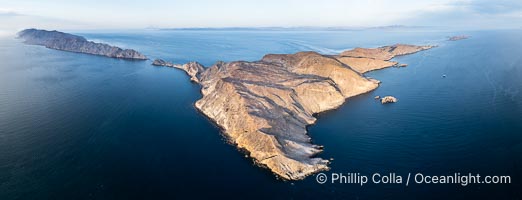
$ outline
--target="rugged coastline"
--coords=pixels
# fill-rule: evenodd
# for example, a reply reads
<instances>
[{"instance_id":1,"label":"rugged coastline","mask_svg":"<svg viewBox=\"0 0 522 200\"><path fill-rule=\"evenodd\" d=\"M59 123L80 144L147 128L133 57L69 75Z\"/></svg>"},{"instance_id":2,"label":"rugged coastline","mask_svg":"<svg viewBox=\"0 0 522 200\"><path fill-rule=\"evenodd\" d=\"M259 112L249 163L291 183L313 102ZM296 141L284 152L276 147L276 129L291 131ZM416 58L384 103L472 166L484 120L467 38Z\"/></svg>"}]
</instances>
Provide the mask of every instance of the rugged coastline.
<instances>
[{"instance_id":1,"label":"rugged coastline","mask_svg":"<svg viewBox=\"0 0 522 200\"><path fill-rule=\"evenodd\" d=\"M267 168L279 177L286 180L300 180L311 174L328 169L329 160L317 157L324 147L312 143L306 129L307 126L315 123L316 119L314 114L338 108L349 98L374 90L379 86L380 81L363 76L366 72L394 66L405 67L406 65L390 60L396 56L407 55L435 47L400 44L376 48L357 48L343 52L338 55L324 55L314 52L300 52L293 54L267 54L261 60L252 62L245 61L219 62L207 68L196 62L180 65L159 59L153 60L152 65L177 68L186 72L192 81L201 85L202 98L195 102L195 107L221 128L223 133L231 143L243 150L259 165ZM82 37L56 31L48 31L33 29L27 29L19 33L20 38L25 39L25 43L44 46L53 49L106 56L115 58L134 59L142 60L147 58L142 54L133 50L125 50L105 44L91 42ZM392 103L398 100L392 97L381 98L382 103Z\"/></svg>"},{"instance_id":2,"label":"rugged coastline","mask_svg":"<svg viewBox=\"0 0 522 200\"><path fill-rule=\"evenodd\" d=\"M153 65L173 67L184 70L193 82L200 84L203 97L195 103L195 107L220 127L231 143L244 150L259 165L266 167L279 177L288 180L300 180L311 174L328 169L328 160L316 157L323 147L312 143L306 131L307 126L315 123L314 114L334 109L340 106L350 97L365 93L376 89L380 82L364 76L363 73L370 71L398 65L398 63L389 60L396 56L410 54L429 49L435 46L419 46L399 44L371 49L359 48L344 52L339 55L322 55L315 52L300 52L293 54L268 54L258 61L252 62L242 61L228 62L219 62L207 68L196 62L179 65L161 60L154 60Z\"/></svg>"},{"instance_id":3,"label":"rugged coastline","mask_svg":"<svg viewBox=\"0 0 522 200\"><path fill-rule=\"evenodd\" d=\"M51 31L36 29L25 29L17 34L19 39L24 39L26 44L45 46L46 47L52 49L74 52L104 56L114 58L126 59L141 60L147 60L146 56L132 49L124 49L106 44L102 43L97 43L87 40L83 37L57 31Z\"/></svg>"}]
</instances>

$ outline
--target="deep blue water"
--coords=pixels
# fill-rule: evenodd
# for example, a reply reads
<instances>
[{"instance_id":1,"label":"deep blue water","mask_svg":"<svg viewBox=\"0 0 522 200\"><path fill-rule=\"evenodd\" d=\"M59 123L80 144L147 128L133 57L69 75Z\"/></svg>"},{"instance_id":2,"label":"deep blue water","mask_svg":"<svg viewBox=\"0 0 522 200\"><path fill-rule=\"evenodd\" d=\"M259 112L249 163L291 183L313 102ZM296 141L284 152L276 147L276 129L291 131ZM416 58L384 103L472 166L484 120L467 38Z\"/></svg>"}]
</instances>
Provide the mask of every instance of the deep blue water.
<instances>
[{"instance_id":1,"label":"deep blue water","mask_svg":"<svg viewBox=\"0 0 522 200\"><path fill-rule=\"evenodd\" d=\"M522 30L453 32L449 31L372 31L148 31L74 32L89 39L138 50L152 58L160 58L179 63L197 60L207 66L217 61L257 60L267 53L292 53L311 49L326 54L334 54L353 47L373 47L398 43L437 44L437 48L394 59L410 65L405 68L391 68L366 74L383 82L377 90L350 99L340 109L319 114L317 124L309 127L313 142L325 146L322 158L333 158L330 172L356 172L367 175L394 172L400 175L419 172L430 175L445 175L457 172L487 175L510 175L513 183L498 185L414 185L396 185L318 184L313 175L302 181L279 181L267 170L257 167L232 146L226 143L215 126L193 108L192 104L201 97L198 85L191 83L183 72L175 69L151 66L149 61L130 61L52 50L37 46L25 45L13 38L0 38L0 176L0 199L169 199L182 197L299 199L316 198L379 199L454 199L471 198L520 199L522 184ZM400 99L398 103L383 106L372 98L377 95L392 95ZM447 35L470 34L473 38L455 42L444 41Z\"/></svg>"}]
</instances>

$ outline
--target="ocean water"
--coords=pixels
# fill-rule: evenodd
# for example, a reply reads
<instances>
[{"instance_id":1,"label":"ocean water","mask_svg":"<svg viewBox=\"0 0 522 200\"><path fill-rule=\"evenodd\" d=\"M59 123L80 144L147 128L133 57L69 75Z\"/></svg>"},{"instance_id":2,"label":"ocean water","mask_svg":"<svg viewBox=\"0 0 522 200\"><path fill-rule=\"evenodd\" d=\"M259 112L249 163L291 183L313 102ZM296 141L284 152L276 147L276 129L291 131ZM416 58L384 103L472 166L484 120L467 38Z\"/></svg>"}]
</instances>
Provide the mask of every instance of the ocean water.
<instances>
[{"instance_id":1,"label":"ocean water","mask_svg":"<svg viewBox=\"0 0 522 200\"><path fill-rule=\"evenodd\" d=\"M151 66L151 61L131 61L53 50L38 46L25 45L12 37L0 38L0 168L0 199L161 199L186 198L299 199L335 198L346 199L457 199L467 198L522 199L522 56L522 30L474 31L461 32L431 30L301 31L108 31L100 32L72 31L92 40L135 49L154 59L159 58L178 63L197 61L207 66L217 61L258 60L266 53L291 53L309 50L331 55L355 47L374 47L398 43L423 44L437 44L437 48L393 59L410 65L405 68L390 68L365 74L383 82L377 90L350 99L339 109L318 114L318 122L308 128L314 143L325 146L322 158L333 158L330 173L360 173L364 175L396 173L401 176L419 172L428 175L450 175L454 173L479 173L483 175L510 175L512 184L479 184L464 186L456 184L411 184L407 187L402 184L317 184L315 174L301 181L279 181L267 170L254 166L252 161L226 142L216 127L192 106L201 96L198 85L190 82L184 72L175 69ZM382 105L372 98L377 95L394 95L400 100L397 104ZM447 41L445 36L471 34L470 39L453 42Z\"/></svg>"}]
</instances>

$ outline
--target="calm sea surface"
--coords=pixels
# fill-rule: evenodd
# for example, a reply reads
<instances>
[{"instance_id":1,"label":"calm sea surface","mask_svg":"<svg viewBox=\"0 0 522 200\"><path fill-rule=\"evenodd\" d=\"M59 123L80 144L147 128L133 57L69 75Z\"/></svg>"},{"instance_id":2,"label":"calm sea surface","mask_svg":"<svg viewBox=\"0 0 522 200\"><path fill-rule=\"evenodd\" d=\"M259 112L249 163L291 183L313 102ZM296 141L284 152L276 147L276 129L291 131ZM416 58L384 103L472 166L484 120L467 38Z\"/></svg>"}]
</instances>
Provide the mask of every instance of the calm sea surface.
<instances>
[{"instance_id":1,"label":"calm sea surface","mask_svg":"<svg viewBox=\"0 0 522 200\"><path fill-rule=\"evenodd\" d=\"M169 68L150 66L151 61L129 61L53 50L38 46L25 45L13 38L0 38L0 199L170 199L178 197L296 199L321 198L374 199L460 199L465 198L522 199L522 30L460 32L416 30L404 31L371 30L367 31L150 31L73 32L92 40L135 49L151 57L179 63L198 61L207 66L217 61L258 60L266 53L291 53L310 50L331 55L355 47L374 47L399 43L422 44L437 44L437 48L393 59L410 65L405 68L391 68L366 74L383 82L377 90L350 99L340 109L319 114L317 123L308 129L314 143L325 146L322 158L334 158L327 174L352 172L370 176L374 173L388 174L392 172L402 176L420 172L426 175L450 175L458 172L486 175L510 175L513 183L497 185L461 185L377 184L318 184L314 175L302 181L293 182L277 180L268 170L257 167L232 146L225 142L216 127L192 106L201 96L199 86L190 82L184 72ZM377 95L394 95L400 100L397 104L381 105L372 98ZM445 41L447 35L472 34L470 39L454 42Z\"/></svg>"}]
</instances>

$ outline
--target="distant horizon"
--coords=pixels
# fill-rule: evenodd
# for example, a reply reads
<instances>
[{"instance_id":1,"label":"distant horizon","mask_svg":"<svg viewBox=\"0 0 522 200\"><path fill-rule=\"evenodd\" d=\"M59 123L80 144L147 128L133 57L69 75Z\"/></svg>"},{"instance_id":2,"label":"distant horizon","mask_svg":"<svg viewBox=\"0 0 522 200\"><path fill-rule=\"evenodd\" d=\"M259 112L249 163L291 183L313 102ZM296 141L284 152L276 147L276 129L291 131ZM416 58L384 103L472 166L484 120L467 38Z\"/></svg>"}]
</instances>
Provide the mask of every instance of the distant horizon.
<instances>
[{"instance_id":1,"label":"distant horizon","mask_svg":"<svg viewBox=\"0 0 522 200\"><path fill-rule=\"evenodd\" d=\"M128 31L137 30L153 30L164 31L187 30L271 30L275 31L280 30L284 31L287 30L291 31L296 30L296 31L303 30L331 31L368 30L375 29L373 30L412 29L438 29L450 31L462 31L485 30L515 30L522 29L522 26L518 27L509 27L487 28L478 28L468 27L460 28L456 27L434 26L410 25L390 25L386 26L209 26L165 27L147 27L125 28L97 28L93 27L87 28L62 28L28 27L17 29L16 32L28 29L38 29L52 31L54 30L59 31L108 31L115 30L113 31L123 30L121 31L130 30Z\"/></svg>"},{"instance_id":2,"label":"distant horizon","mask_svg":"<svg viewBox=\"0 0 522 200\"><path fill-rule=\"evenodd\" d=\"M32 27L28 27L10 31L0 30L0 37L8 37L15 36L19 32L28 29L37 29L50 31L71 32L97 32L142 31L220 31L353 31L376 30L389 31L412 30L417 30L421 31L423 30L430 31L434 30L441 31L447 31L464 32L469 31L492 30L520 30L522 27L504 28L503 27L497 28L481 29L475 28L453 28L438 26L417 26L395 25L388 26L377 26L375 27L371 26L365 27L361 26L357 27L345 26L333 26L329 27L313 26L291 26L287 27L269 26L258 27L254 26L232 27L176 27L170 28L156 27L134 28L115 28L111 29L107 28L96 28L74 29L70 29L66 28L62 29L52 28Z\"/></svg>"},{"instance_id":3,"label":"distant horizon","mask_svg":"<svg viewBox=\"0 0 522 200\"><path fill-rule=\"evenodd\" d=\"M395 25L406 26L440 27L450 29L517 29L522 27L522 2L515 0L502 0L491 2L484 0L431 0L427 1L401 0L392 1L378 0L369 2L360 1L325 0L320 2L309 0L291 0L283 1L269 0L262 2L249 2L237 0L224 0L219 2L207 0L179 1L153 0L145 2L130 2L119 0L107 2L103 1L80 0L72 2L65 0L32 0L16 1L0 0L0 34L17 31L31 27L43 29L68 30L111 30L156 28L161 29L230 28L275 27L382 27Z\"/></svg>"}]
</instances>

